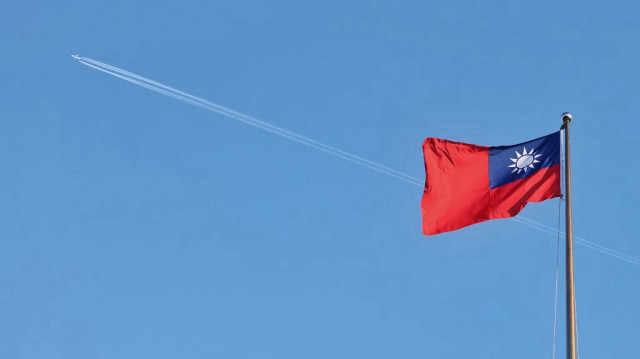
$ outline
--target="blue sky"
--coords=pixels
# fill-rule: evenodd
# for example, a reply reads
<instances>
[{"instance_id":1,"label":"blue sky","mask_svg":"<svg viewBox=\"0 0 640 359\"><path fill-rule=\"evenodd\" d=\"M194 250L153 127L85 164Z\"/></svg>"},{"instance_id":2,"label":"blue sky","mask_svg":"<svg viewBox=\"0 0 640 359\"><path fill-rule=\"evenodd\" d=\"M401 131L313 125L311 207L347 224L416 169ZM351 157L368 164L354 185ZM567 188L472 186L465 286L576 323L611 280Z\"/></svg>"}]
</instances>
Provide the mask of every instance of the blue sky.
<instances>
[{"instance_id":1,"label":"blue sky","mask_svg":"<svg viewBox=\"0 0 640 359\"><path fill-rule=\"evenodd\" d=\"M6 358L389 358L550 357L552 352L556 237L513 220L490 221L434 237L421 236L421 188L92 70L70 59L75 53L123 68L419 178L425 178L420 145L429 135L482 145L511 145L557 131L562 111L573 112L572 145L575 235L631 256L640 257L637 233L640 163L637 154L639 75L637 4L631 1L449 2L404 1L398 2L190 1L162 3L148 1L8 2L0 6L2 97L0 104L0 194L0 352ZM639 266L577 244L575 263L580 352L585 357L633 357L640 316ZM521 215L554 228L558 223L558 199L527 206ZM564 355L564 286L560 287L557 355Z\"/></svg>"}]
</instances>

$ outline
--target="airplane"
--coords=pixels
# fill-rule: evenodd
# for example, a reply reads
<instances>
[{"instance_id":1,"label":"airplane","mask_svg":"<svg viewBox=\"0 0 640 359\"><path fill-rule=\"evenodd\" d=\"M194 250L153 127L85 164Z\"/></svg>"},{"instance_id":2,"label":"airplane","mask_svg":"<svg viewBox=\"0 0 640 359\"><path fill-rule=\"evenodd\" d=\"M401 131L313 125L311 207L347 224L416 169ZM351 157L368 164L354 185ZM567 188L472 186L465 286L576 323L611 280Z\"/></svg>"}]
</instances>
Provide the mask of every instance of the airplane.
<instances>
[{"instance_id":1,"label":"airplane","mask_svg":"<svg viewBox=\"0 0 640 359\"><path fill-rule=\"evenodd\" d=\"M77 60L81 60L80 59L79 55L71 55L71 57Z\"/></svg>"}]
</instances>

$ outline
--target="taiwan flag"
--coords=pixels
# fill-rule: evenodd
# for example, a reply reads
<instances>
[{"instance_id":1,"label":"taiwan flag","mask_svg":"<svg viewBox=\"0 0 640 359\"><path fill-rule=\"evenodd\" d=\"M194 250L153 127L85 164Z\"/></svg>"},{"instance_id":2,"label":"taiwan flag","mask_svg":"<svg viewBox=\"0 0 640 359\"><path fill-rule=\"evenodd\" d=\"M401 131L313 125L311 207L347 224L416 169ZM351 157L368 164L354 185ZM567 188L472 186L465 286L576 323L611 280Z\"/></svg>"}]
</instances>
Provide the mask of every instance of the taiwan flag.
<instances>
[{"instance_id":1,"label":"taiwan flag","mask_svg":"<svg viewBox=\"0 0 640 359\"><path fill-rule=\"evenodd\" d=\"M428 137L423 144L423 149L426 172L426 182L421 204L423 219L423 234L431 235L454 230L487 220L512 217L518 214L528 202L538 202L548 199L561 196L560 181L560 141L561 131L529 141L510 146L486 147Z\"/></svg>"}]
</instances>

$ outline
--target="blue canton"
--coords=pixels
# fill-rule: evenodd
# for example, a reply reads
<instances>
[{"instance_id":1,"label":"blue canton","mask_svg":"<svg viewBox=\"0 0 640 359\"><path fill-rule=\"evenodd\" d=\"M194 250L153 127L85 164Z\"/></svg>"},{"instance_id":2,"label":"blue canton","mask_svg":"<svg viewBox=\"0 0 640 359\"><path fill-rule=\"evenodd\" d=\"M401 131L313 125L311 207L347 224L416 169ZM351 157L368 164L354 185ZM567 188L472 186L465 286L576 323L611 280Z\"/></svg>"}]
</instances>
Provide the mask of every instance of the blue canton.
<instances>
[{"instance_id":1,"label":"blue canton","mask_svg":"<svg viewBox=\"0 0 640 359\"><path fill-rule=\"evenodd\" d=\"M560 163L560 131L549 135L516 145L491 147L489 153L489 180L491 189L525 178L532 175L542 168L546 168Z\"/></svg>"}]
</instances>

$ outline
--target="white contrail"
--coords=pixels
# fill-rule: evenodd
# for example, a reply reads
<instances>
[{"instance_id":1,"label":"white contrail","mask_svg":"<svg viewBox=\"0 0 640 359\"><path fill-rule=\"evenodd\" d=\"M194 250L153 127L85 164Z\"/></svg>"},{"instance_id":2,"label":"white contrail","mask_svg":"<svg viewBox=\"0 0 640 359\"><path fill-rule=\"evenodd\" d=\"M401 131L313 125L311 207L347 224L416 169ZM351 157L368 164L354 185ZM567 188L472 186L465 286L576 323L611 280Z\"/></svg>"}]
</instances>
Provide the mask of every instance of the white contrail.
<instances>
[{"instance_id":1,"label":"white contrail","mask_svg":"<svg viewBox=\"0 0 640 359\"><path fill-rule=\"evenodd\" d=\"M423 181L407 174L336 148L293 132L235 111L220 105L184 92L116 67L98 61L83 57L79 57L78 60L85 65L94 64L90 67L99 68L104 72L112 74L119 74L121 78L136 84L145 83L144 87L165 94L169 92L173 94L172 98L191 103L195 102L212 111L226 116L261 128L268 131L307 145L350 161L360 164L364 166L414 184L423 185ZM157 91L149 86L155 87L162 91Z\"/></svg>"},{"instance_id":2,"label":"white contrail","mask_svg":"<svg viewBox=\"0 0 640 359\"><path fill-rule=\"evenodd\" d=\"M215 106L200 99L200 101L194 100L194 96L187 97L175 91L166 90L167 86L160 87L149 83L137 80L126 75L99 67L87 62L83 59L77 60L85 65L143 87L170 97L226 116L239 121L259 128L272 133L344 159L385 174L416 185L423 185L417 183L418 179L376 163L366 160L362 158L334 148L266 123L262 121L255 120L247 116L240 116Z\"/></svg>"},{"instance_id":3,"label":"white contrail","mask_svg":"<svg viewBox=\"0 0 640 359\"><path fill-rule=\"evenodd\" d=\"M633 264L640 265L640 259L609 248L585 239L579 236L574 235L573 238L576 243L592 249L601 252L628 262ZM548 233L555 235L558 233L556 229L525 217L520 216L518 217L514 217L513 219L523 224L531 226ZM560 231L560 235L565 235L565 231Z\"/></svg>"},{"instance_id":4,"label":"white contrail","mask_svg":"<svg viewBox=\"0 0 640 359\"><path fill-rule=\"evenodd\" d=\"M371 169L420 187L424 186L424 181L418 178L336 148L323 143L241 113L212 102L179 90L117 67L88 58L77 56L76 59L82 64L169 97L222 115L227 117L310 147ZM640 259L614 250L574 235L575 242L586 247L633 264L640 266ZM554 236L558 234L556 229L530 219L520 216L511 219Z\"/></svg>"}]
</instances>

